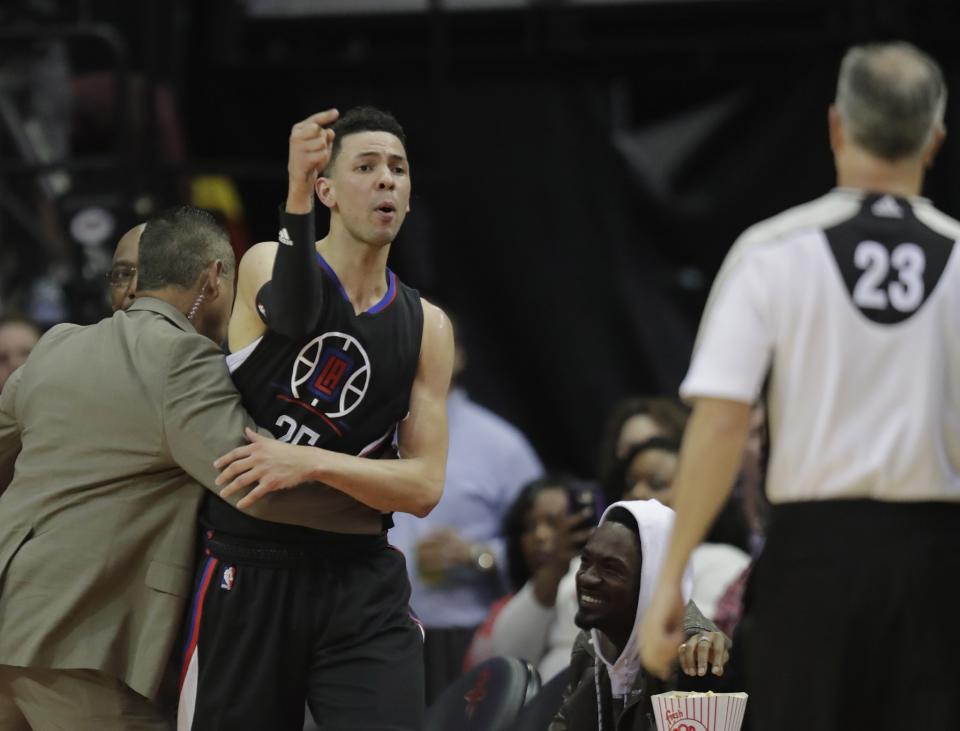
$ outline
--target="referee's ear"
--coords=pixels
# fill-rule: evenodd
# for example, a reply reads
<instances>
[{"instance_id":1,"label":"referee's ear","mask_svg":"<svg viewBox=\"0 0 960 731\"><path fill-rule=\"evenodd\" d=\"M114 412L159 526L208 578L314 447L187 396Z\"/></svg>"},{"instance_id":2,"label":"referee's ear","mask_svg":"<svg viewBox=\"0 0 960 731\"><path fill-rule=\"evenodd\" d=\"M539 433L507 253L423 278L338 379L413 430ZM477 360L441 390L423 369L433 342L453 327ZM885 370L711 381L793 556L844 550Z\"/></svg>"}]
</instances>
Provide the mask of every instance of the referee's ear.
<instances>
[{"instance_id":1,"label":"referee's ear","mask_svg":"<svg viewBox=\"0 0 960 731\"><path fill-rule=\"evenodd\" d=\"M946 138L946 131L945 127L941 122L934 130L931 139L923 153L923 164L924 168L931 168L938 153L942 145Z\"/></svg>"},{"instance_id":2,"label":"referee's ear","mask_svg":"<svg viewBox=\"0 0 960 731\"><path fill-rule=\"evenodd\" d=\"M828 111L828 125L830 145L832 151L835 157L843 151L845 141L842 120L835 104L830 104Z\"/></svg>"}]
</instances>

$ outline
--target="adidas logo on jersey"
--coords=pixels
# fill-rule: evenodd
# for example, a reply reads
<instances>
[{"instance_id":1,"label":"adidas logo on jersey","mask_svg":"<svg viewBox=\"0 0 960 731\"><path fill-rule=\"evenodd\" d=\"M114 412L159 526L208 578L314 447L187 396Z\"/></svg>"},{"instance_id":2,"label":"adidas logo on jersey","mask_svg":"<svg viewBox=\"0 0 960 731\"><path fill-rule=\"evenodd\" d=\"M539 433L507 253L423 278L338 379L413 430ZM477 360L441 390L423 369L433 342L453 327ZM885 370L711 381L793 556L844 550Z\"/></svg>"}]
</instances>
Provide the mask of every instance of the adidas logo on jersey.
<instances>
[{"instance_id":1,"label":"adidas logo on jersey","mask_svg":"<svg viewBox=\"0 0 960 731\"><path fill-rule=\"evenodd\" d=\"M292 246L293 242L289 235L287 230L285 227L280 229L278 237L279 243L290 246Z\"/></svg>"},{"instance_id":2,"label":"adidas logo on jersey","mask_svg":"<svg viewBox=\"0 0 960 731\"><path fill-rule=\"evenodd\" d=\"M875 216L883 218L903 218L903 211L901 207L893 197L889 195L885 195L876 201L871 207L871 211Z\"/></svg>"}]
</instances>

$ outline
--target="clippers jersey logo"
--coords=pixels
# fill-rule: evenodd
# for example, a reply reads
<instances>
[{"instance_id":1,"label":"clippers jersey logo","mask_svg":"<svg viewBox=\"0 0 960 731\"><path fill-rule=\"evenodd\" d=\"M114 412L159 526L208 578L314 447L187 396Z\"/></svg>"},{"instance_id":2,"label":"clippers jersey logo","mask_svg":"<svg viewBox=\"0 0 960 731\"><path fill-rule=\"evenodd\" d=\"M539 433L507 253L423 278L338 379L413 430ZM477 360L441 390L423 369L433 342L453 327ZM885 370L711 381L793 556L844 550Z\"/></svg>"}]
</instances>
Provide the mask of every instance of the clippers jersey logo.
<instances>
[{"instance_id":1,"label":"clippers jersey logo","mask_svg":"<svg viewBox=\"0 0 960 731\"><path fill-rule=\"evenodd\" d=\"M291 378L291 391L294 397L322 410L327 417L334 419L345 416L357 408L367 393L371 376L371 367L368 355L358 340L350 335L338 332L330 332L312 340L302 348L295 361Z\"/></svg>"}]
</instances>

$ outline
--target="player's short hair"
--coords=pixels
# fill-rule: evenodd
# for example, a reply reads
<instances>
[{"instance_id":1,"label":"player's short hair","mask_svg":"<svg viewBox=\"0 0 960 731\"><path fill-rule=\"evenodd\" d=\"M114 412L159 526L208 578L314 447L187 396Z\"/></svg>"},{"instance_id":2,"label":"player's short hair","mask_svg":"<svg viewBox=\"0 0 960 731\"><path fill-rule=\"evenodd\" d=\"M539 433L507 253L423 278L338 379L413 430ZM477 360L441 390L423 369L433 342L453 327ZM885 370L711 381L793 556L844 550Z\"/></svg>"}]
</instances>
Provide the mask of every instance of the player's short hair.
<instances>
[{"instance_id":1,"label":"player's short hair","mask_svg":"<svg viewBox=\"0 0 960 731\"><path fill-rule=\"evenodd\" d=\"M218 259L223 261L223 276L233 276L235 260L227 233L210 212L188 205L182 205L163 212L149 221L139 241L138 291L148 291L173 286L183 288L190 288L209 264Z\"/></svg>"},{"instance_id":2,"label":"player's short hair","mask_svg":"<svg viewBox=\"0 0 960 731\"><path fill-rule=\"evenodd\" d=\"M348 135L363 132L377 132L382 131L392 134L398 138L406 150L407 142L403 128L392 114L372 106L359 106L349 110L330 127L335 133L330 159L324 171L324 175L328 174L332 169L341 149L342 140Z\"/></svg>"},{"instance_id":3,"label":"player's short hair","mask_svg":"<svg viewBox=\"0 0 960 731\"><path fill-rule=\"evenodd\" d=\"M946 103L947 89L941 69L932 58L912 45L904 42L855 45L846 54L841 64L836 95L836 107L853 142L868 152L885 160L894 161L916 155L928 144L936 130L942 127Z\"/></svg>"}]
</instances>

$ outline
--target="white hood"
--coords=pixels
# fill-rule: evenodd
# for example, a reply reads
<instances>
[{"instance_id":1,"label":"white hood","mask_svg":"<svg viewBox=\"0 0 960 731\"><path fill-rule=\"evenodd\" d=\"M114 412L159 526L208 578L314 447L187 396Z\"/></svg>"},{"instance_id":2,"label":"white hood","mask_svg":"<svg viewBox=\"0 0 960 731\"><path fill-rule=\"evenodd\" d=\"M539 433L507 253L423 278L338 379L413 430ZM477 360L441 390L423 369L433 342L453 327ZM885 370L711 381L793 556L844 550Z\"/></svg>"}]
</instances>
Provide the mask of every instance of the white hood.
<instances>
[{"instance_id":1,"label":"white hood","mask_svg":"<svg viewBox=\"0 0 960 731\"><path fill-rule=\"evenodd\" d=\"M651 600L666 554L674 520L674 511L653 499L648 500L622 501L614 503L605 510L599 522L603 524L611 510L616 507L626 508L633 516L638 524L642 555L641 577L636 616L632 632L622 653L613 662L608 658L612 645L595 629L591 630L591 638L598 657L607 667L614 697L625 697L632 687L640 667L637 639L641 620ZM685 570L681 586L684 603L688 602L692 591L692 573L688 564Z\"/></svg>"}]
</instances>

